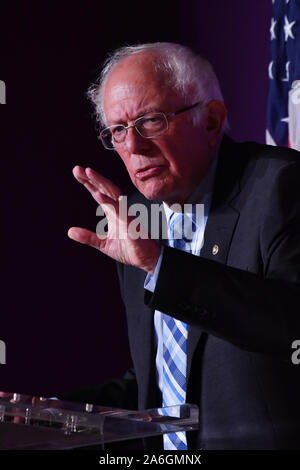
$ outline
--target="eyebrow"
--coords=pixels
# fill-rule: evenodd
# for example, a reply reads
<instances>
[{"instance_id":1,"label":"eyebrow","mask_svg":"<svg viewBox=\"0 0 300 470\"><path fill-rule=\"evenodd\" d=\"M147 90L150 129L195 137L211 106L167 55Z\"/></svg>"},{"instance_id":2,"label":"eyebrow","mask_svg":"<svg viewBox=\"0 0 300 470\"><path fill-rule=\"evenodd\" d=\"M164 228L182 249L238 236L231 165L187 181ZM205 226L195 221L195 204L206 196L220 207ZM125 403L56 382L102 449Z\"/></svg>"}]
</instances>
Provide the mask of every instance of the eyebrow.
<instances>
[{"instance_id":1,"label":"eyebrow","mask_svg":"<svg viewBox=\"0 0 300 470\"><path fill-rule=\"evenodd\" d=\"M139 118L151 112L165 112L153 107L148 107L150 108L147 108L141 113L136 117L131 120L133 121L135 121ZM125 125L125 124L128 125L128 121L114 120L112 120L110 125L107 124L108 128L109 127L120 124Z\"/></svg>"}]
</instances>

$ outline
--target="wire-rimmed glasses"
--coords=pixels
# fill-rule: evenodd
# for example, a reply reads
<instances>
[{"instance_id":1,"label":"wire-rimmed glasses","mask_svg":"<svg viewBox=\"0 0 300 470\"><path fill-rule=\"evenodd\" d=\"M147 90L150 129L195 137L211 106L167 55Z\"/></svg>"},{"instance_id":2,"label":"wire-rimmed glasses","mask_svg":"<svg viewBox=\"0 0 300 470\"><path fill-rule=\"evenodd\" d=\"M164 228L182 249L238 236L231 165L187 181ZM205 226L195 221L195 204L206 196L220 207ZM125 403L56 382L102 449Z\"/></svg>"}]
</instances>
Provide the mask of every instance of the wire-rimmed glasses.
<instances>
[{"instance_id":1,"label":"wire-rimmed glasses","mask_svg":"<svg viewBox=\"0 0 300 470\"><path fill-rule=\"evenodd\" d=\"M116 145L123 143L125 140L127 135L128 129L134 127L139 134L140 135L145 138L154 138L162 134L168 130L169 126L169 118L191 109L203 103L201 101L194 104L171 113L166 114L162 112L149 112L137 118L132 125L126 126L119 124L107 127L101 131L99 137L104 147L109 150L114 150Z\"/></svg>"}]
</instances>

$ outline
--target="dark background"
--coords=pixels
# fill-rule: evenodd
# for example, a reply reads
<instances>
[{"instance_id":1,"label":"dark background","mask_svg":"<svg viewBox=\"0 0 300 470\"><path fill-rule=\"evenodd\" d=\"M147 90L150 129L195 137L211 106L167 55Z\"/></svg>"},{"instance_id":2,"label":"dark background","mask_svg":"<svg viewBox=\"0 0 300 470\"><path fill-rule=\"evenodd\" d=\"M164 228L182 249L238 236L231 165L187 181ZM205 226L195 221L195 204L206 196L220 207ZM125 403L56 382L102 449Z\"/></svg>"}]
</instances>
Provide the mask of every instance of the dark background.
<instances>
[{"instance_id":1,"label":"dark background","mask_svg":"<svg viewBox=\"0 0 300 470\"><path fill-rule=\"evenodd\" d=\"M2 211L1 246L2 262L0 339L5 341L7 349L7 365L0 365L0 390L45 394L52 394L100 382L109 377L122 374L130 364L125 315L119 293L114 262L92 249L75 243L66 236L69 226L82 226L95 230L98 219L95 214L97 205L72 176L72 169L76 164L93 167L117 183L125 194L131 188L122 164L114 154L104 150L97 140L91 108L85 97L85 91L96 78L107 52L121 45L140 42L167 41L179 42L191 46L212 62L219 77L228 109L232 137L238 140L264 141L268 75L267 70L270 57L269 31L272 5L271 0L189 0L157 1L146 2L41 2L39 8L30 2L14 3L2 2L0 8L0 79L5 81L7 89L7 104L0 106L0 134Z\"/></svg>"}]
</instances>

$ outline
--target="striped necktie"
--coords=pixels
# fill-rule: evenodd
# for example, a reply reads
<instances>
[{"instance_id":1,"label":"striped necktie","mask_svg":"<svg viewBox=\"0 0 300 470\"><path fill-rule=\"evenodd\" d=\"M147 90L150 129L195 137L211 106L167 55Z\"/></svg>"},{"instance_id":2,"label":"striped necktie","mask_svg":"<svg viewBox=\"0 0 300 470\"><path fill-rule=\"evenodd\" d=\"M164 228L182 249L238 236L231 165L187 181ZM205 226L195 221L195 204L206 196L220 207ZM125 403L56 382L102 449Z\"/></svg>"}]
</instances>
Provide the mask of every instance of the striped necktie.
<instances>
[{"instance_id":1,"label":"striped necktie","mask_svg":"<svg viewBox=\"0 0 300 470\"><path fill-rule=\"evenodd\" d=\"M186 397L186 376L188 325L166 314L162 314L163 322L163 407L184 404ZM170 246L189 252L192 252L191 244L193 232L196 226L193 220L186 215L181 213L177 214L173 213L170 218L169 239ZM186 432L178 432L176 433L164 434L164 450L187 450Z\"/></svg>"}]
</instances>

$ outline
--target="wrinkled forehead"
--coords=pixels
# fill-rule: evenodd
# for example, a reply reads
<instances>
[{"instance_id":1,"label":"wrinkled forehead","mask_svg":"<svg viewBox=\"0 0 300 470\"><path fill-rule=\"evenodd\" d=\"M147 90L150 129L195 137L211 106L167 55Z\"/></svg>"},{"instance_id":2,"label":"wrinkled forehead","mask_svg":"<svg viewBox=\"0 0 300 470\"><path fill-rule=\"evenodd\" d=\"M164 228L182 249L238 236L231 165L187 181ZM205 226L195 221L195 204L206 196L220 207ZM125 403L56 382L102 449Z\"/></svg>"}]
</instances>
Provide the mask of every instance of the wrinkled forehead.
<instances>
[{"instance_id":1,"label":"wrinkled forehead","mask_svg":"<svg viewBox=\"0 0 300 470\"><path fill-rule=\"evenodd\" d=\"M119 64L115 68L110 74L107 79L104 90L104 110L107 111L120 106L127 101L134 104L137 108L143 108L143 104L147 102L157 102L159 96L160 103L171 99L178 96L171 85L169 74L161 70L157 70L157 60L149 54L138 53L125 59Z\"/></svg>"},{"instance_id":2,"label":"wrinkled forehead","mask_svg":"<svg viewBox=\"0 0 300 470\"><path fill-rule=\"evenodd\" d=\"M104 95L106 95L113 89L117 88L121 85L128 90L133 91L136 89L140 91L141 87L145 87L149 86L158 88L159 89L163 89L170 86L170 74L163 70L158 66L159 60L157 56L151 53L140 52L132 55L122 60L112 71L107 78L104 91Z\"/></svg>"}]
</instances>

